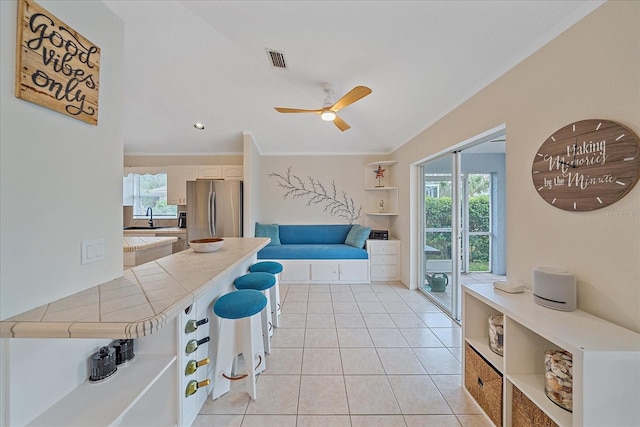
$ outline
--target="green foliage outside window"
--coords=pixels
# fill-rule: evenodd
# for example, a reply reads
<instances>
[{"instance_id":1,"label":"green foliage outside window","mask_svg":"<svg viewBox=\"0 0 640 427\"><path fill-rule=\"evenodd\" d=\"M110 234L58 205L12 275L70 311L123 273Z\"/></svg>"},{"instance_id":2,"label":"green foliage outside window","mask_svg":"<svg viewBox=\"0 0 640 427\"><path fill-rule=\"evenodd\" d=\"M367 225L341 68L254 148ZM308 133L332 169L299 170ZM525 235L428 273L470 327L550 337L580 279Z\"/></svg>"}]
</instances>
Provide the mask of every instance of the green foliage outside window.
<instances>
[{"instance_id":1,"label":"green foliage outside window","mask_svg":"<svg viewBox=\"0 0 640 427\"><path fill-rule=\"evenodd\" d=\"M426 228L451 228L451 197L443 197L437 198L425 197L425 220ZM489 196L485 194L469 198L469 232L485 232L490 230L490 213ZM489 236L470 236L470 248L469 258L471 271L488 271L489 253ZM428 259L451 259L451 231L439 231L437 232L427 232L425 240L426 244L439 250L441 255L428 254Z\"/></svg>"},{"instance_id":2,"label":"green foliage outside window","mask_svg":"<svg viewBox=\"0 0 640 427\"><path fill-rule=\"evenodd\" d=\"M177 205L167 205L167 173L160 173L155 175L148 174L139 176L139 200L135 205L135 209L134 216L139 217L145 217L147 208L152 207L154 217L160 217L165 216L173 218L177 217Z\"/></svg>"}]
</instances>

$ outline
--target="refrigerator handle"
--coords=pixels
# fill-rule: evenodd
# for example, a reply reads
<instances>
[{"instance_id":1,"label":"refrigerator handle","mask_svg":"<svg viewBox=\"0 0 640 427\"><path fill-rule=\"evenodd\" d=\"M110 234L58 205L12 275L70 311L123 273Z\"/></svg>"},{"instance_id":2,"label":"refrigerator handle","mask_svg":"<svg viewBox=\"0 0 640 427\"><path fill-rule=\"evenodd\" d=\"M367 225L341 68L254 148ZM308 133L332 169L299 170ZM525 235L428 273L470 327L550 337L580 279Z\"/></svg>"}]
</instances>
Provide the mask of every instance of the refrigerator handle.
<instances>
[{"instance_id":1,"label":"refrigerator handle","mask_svg":"<svg viewBox=\"0 0 640 427\"><path fill-rule=\"evenodd\" d=\"M216 236L215 219L216 221L216 193L211 191L209 194L209 230L211 237Z\"/></svg>"}]
</instances>

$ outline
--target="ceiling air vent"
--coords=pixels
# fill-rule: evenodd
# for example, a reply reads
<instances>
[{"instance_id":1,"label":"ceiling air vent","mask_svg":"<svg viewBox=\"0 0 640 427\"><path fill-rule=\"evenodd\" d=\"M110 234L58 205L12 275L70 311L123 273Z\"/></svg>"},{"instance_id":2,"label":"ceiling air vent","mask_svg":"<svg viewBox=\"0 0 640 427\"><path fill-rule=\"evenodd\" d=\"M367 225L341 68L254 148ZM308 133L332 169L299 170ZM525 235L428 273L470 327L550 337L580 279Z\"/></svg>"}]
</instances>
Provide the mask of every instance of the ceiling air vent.
<instances>
[{"instance_id":1,"label":"ceiling air vent","mask_svg":"<svg viewBox=\"0 0 640 427\"><path fill-rule=\"evenodd\" d=\"M269 56L272 66L277 68L286 69L287 69L287 67L285 57L283 52L276 51L268 48L266 48L266 50Z\"/></svg>"}]
</instances>

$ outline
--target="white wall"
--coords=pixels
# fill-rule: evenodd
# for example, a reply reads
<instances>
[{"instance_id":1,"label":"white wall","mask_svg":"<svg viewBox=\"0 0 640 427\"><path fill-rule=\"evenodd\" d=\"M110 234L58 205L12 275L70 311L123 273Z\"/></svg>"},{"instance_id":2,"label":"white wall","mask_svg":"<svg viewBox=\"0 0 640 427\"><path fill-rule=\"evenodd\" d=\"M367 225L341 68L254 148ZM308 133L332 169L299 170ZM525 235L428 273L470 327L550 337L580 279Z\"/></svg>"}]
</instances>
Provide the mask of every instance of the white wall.
<instances>
[{"instance_id":1,"label":"white wall","mask_svg":"<svg viewBox=\"0 0 640 427\"><path fill-rule=\"evenodd\" d=\"M0 320L107 281L122 275L122 160L123 152L122 118L124 25L102 2L88 1L66 2L40 0L39 4L101 48L98 126L94 126L14 97L17 1L3 0L0 4L0 177L0 222L1 226L0 277ZM3 425L18 426L32 418L88 376L87 359L100 343L94 340L4 340L0 340L2 355L1 409ZM105 239L105 260L81 266L81 240ZM33 363L24 367L25 360Z\"/></svg>"},{"instance_id":2,"label":"white wall","mask_svg":"<svg viewBox=\"0 0 640 427\"><path fill-rule=\"evenodd\" d=\"M553 208L539 197L532 185L531 168L533 157L544 140L556 130L576 120L601 118L618 121L640 135L640 2L607 2L581 21L392 154L399 161L396 174L400 182L409 183L412 164L506 122L507 246L507 276L532 288L532 270L538 266L552 266L564 268L578 275L578 307L640 333L640 185L636 186L624 199L607 208L590 212L572 213ZM416 229L409 222L397 222L393 230L402 240L402 279L408 285L411 272L409 242ZM400 191L400 214L410 218L410 193L403 184Z\"/></svg>"},{"instance_id":3,"label":"white wall","mask_svg":"<svg viewBox=\"0 0 640 427\"><path fill-rule=\"evenodd\" d=\"M342 201L344 191L348 199L352 199L356 207L363 206L360 218L355 219L353 223L369 226L375 229L389 229L391 220L387 217L366 216L364 212L368 202L376 196L364 190L364 165L369 162L381 160L380 156L369 156L355 155L353 156L262 156L260 166L262 174L258 177L260 184L260 213L257 221L264 223L295 224L348 224L348 220L325 211L326 203L309 203L311 199L306 194L296 198L291 195L284 199L285 190L278 185L279 179L268 174L275 173L286 177L288 167L291 167L291 175L296 176L303 181L306 189L313 189L309 177L323 185L328 194L333 195L332 183L335 183L336 197Z\"/></svg>"},{"instance_id":4,"label":"white wall","mask_svg":"<svg viewBox=\"0 0 640 427\"><path fill-rule=\"evenodd\" d=\"M255 224L256 220L259 216L260 203L260 179L261 173L260 154L253 136L250 132L246 131L243 134L243 150L244 180L243 190L244 192L243 198L244 202L243 210L244 214L243 221L243 235L246 237L255 237Z\"/></svg>"}]
</instances>

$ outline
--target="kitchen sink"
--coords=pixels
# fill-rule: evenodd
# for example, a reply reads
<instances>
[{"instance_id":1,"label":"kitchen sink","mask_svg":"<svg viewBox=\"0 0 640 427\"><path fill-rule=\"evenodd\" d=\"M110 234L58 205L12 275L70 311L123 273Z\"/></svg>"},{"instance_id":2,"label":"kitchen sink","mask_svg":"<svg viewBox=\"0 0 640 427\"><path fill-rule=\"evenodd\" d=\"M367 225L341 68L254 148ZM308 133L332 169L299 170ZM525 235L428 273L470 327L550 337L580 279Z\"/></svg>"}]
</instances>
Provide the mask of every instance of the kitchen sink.
<instances>
[{"instance_id":1,"label":"kitchen sink","mask_svg":"<svg viewBox=\"0 0 640 427\"><path fill-rule=\"evenodd\" d=\"M146 226L128 226L130 227L125 227L122 229L127 230L149 230L158 229L169 228L171 227L157 226L152 226L154 227Z\"/></svg>"}]
</instances>

